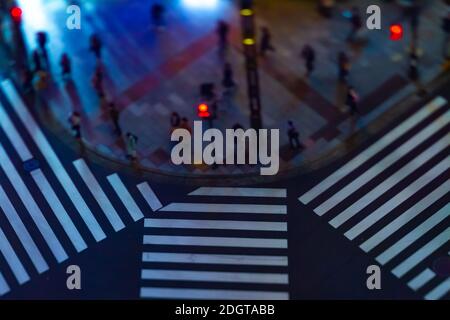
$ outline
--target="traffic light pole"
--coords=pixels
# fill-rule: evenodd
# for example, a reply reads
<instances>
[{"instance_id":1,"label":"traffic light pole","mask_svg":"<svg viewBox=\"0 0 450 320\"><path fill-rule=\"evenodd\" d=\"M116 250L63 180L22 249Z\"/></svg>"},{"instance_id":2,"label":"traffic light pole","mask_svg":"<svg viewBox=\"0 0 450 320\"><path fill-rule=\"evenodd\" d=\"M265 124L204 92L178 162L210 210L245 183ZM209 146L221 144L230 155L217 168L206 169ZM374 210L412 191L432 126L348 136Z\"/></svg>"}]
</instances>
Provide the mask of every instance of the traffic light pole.
<instances>
[{"instance_id":1,"label":"traffic light pole","mask_svg":"<svg viewBox=\"0 0 450 320\"><path fill-rule=\"evenodd\" d=\"M248 93L250 112L250 124L252 128L257 129L262 128L261 107L261 103L259 85L258 63L257 59L258 57L258 53L256 45L255 34L254 14L253 7L253 0L241 0L241 11L240 9L242 35L243 41L247 79Z\"/></svg>"}]
</instances>

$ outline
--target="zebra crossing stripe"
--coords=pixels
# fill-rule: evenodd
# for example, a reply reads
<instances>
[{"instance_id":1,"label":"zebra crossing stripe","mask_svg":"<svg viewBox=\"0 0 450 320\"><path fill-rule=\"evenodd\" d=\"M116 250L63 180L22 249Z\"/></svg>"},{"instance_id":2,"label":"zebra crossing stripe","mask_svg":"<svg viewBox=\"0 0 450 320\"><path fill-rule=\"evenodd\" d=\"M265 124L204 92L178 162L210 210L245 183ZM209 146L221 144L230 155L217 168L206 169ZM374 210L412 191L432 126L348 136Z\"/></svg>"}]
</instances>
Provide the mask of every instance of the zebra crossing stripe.
<instances>
[{"instance_id":1,"label":"zebra crossing stripe","mask_svg":"<svg viewBox=\"0 0 450 320\"><path fill-rule=\"evenodd\" d=\"M287 249L287 240L285 239L250 238L222 237L202 237L180 236L166 236L148 235L144 235L143 244L146 245L165 245L188 246L205 246L228 247L238 247L261 248L276 248Z\"/></svg>"},{"instance_id":2,"label":"zebra crossing stripe","mask_svg":"<svg viewBox=\"0 0 450 320\"><path fill-rule=\"evenodd\" d=\"M249 204L223 204L201 203L172 203L160 209L160 211L173 212L197 212L202 213L206 212L217 213L248 213L271 214L287 214L286 206L282 205L271 205Z\"/></svg>"},{"instance_id":3,"label":"zebra crossing stripe","mask_svg":"<svg viewBox=\"0 0 450 320\"><path fill-rule=\"evenodd\" d=\"M71 179L67 172L62 165L58 157L43 133L37 124L33 117L24 104L22 99L15 89L10 80L2 80L1 85L7 98L18 116L49 165L67 194L77 209L86 225L91 232L97 242L106 238L106 236Z\"/></svg>"},{"instance_id":4,"label":"zebra crossing stripe","mask_svg":"<svg viewBox=\"0 0 450 320\"><path fill-rule=\"evenodd\" d=\"M135 202L123 183L120 178L117 174L108 175L107 179L130 214L134 221L137 221L145 217Z\"/></svg>"},{"instance_id":5,"label":"zebra crossing stripe","mask_svg":"<svg viewBox=\"0 0 450 320\"><path fill-rule=\"evenodd\" d=\"M116 232L126 227L125 226L121 219L108 198L100 185L83 159L79 159L73 162L73 164L81 177L99 205L103 211L108 220L111 224Z\"/></svg>"},{"instance_id":6,"label":"zebra crossing stripe","mask_svg":"<svg viewBox=\"0 0 450 320\"><path fill-rule=\"evenodd\" d=\"M426 269L410 281L408 282L408 286L415 291L419 290L422 287L432 279L434 278L436 274L431 270L427 267Z\"/></svg>"},{"instance_id":7,"label":"zebra crossing stripe","mask_svg":"<svg viewBox=\"0 0 450 320\"><path fill-rule=\"evenodd\" d=\"M288 258L285 256L272 256L250 255L239 255L217 254L205 254L183 253L171 253L149 252L143 252L142 262L152 262L175 263L211 264L234 265L249 265L272 266L288 266Z\"/></svg>"},{"instance_id":8,"label":"zebra crossing stripe","mask_svg":"<svg viewBox=\"0 0 450 320\"><path fill-rule=\"evenodd\" d=\"M450 157L446 157L446 158L408 186L366 217L360 222L353 227L344 234L348 239L352 240L369 228L409 198L444 172L448 170L450 161Z\"/></svg>"},{"instance_id":9,"label":"zebra crossing stripe","mask_svg":"<svg viewBox=\"0 0 450 320\"><path fill-rule=\"evenodd\" d=\"M1 143L0 144L0 167L2 167L9 180L19 196L21 200L49 247L58 262L62 262L68 258L67 254L51 228L27 187L13 165L8 156Z\"/></svg>"},{"instance_id":10,"label":"zebra crossing stripe","mask_svg":"<svg viewBox=\"0 0 450 320\"><path fill-rule=\"evenodd\" d=\"M450 204L448 204L426 220L413 230L403 237L377 257L377 259L381 264L385 264L391 260L405 249L416 241L445 219L450 216Z\"/></svg>"},{"instance_id":11,"label":"zebra crossing stripe","mask_svg":"<svg viewBox=\"0 0 450 320\"><path fill-rule=\"evenodd\" d=\"M450 277L449 277L427 294L425 295L425 299L428 300L438 300L445 296L450 290Z\"/></svg>"},{"instance_id":12,"label":"zebra crossing stripe","mask_svg":"<svg viewBox=\"0 0 450 320\"><path fill-rule=\"evenodd\" d=\"M450 143L448 137L444 136L444 137L405 165L373 189L343 211L330 221L330 224L335 228L337 228L368 206L374 201L389 190L432 158L447 147Z\"/></svg>"},{"instance_id":13,"label":"zebra crossing stripe","mask_svg":"<svg viewBox=\"0 0 450 320\"><path fill-rule=\"evenodd\" d=\"M2 253L16 278L20 285L30 280L29 276L24 267L17 256L2 229L0 227L0 252Z\"/></svg>"},{"instance_id":14,"label":"zebra crossing stripe","mask_svg":"<svg viewBox=\"0 0 450 320\"><path fill-rule=\"evenodd\" d=\"M145 219L144 226L151 228L175 228L198 229L211 229L234 230L243 230L266 231L287 231L287 222L273 222L251 221L240 221L218 220L195 220L173 219Z\"/></svg>"},{"instance_id":15,"label":"zebra crossing stripe","mask_svg":"<svg viewBox=\"0 0 450 320\"><path fill-rule=\"evenodd\" d=\"M38 169L31 172L31 175L58 220L69 238L74 246L77 252L81 252L87 248L87 246L81 235L74 224L72 220L54 191L41 169Z\"/></svg>"},{"instance_id":16,"label":"zebra crossing stripe","mask_svg":"<svg viewBox=\"0 0 450 320\"><path fill-rule=\"evenodd\" d=\"M286 189L264 188L254 188L220 187L201 187L188 194L191 196L215 196L250 197L278 198L286 198L287 194Z\"/></svg>"},{"instance_id":17,"label":"zebra crossing stripe","mask_svg":"<svg viewBox=\"0 0 450 320\"><path fill-rule=\"evenodd\" d=\"M407 210L386 226L364 242L360 247L366 252L368 252L377 246L389 237L394 233L405 225L429 207L438 200L447 194L450 190L450 182L446 181L436 189L414 205L414 206Z\"/></svg>"},{"instance_id":18,"label":"zebra crossing stripe","mask_svg":"<svg viewBox=\"0 0 450 320\"><path fill-rule=\"evenodd\" d=\"M6 194L2 186L0 184L0 205L9 222L31 260L36 269L40 274L48 270L49 268L43 257L40 252L30 235L17 212Z\"/></svg>"},{"instance_id":19,"label":"zebra crossing stripe","mask_svg":"<svg viewBox=\"0 0 450 320\"><path fill-rule=\"evenodd\" d=\"M411 151L418 145L427 139L450 122L450 110L440 117L431 124L410 139L363 173L357 178L353 180L346 186L335 193L327 200L313 210L320 216L322 216L349 196L358 190L368 182ZM449 137L444 137L437 143L435 148L431 148L430 151L437 152L447 147L449 143ZM406 168L398 175L410 173L415 168ZM421 163L412 161L410 165L417 166ZM427 155L421 157L428 157L428 153ZM398 181L396 178L394 181Z\"/></svg>"},{"instance_id":20,"label":"zebra crossing stripe","mask_svg":"<svg viewBox=\"0 0 450 320\"><path fill-rule=\"evenodd\" d=\"M419 263L450 240L450 227L449 227L413 254L408 258L401 263L392 270L392 273L399 278L403 276L413 268Z\"/></svg>"},{"instance_id":21,"label":"zebra crossing stripe","mask_svg":"<svg viewBox=\"0 0 450 320\"><path fill-rule=\"evenodd\" d=\"M285 285L288 284L288 275L284 273L259 273L237 272L227 272L205 271L166 270L159 269L143 269L140 277L145 280L154 280L177 281L215 282L247 283L270 284L281 284Z\"/></svg>"},{"instance_id":22,"label":"zebra crossing stripe","mask_svg":"<svg viewBox=\"0 0 450 320\"><path fill-rule=\"evenodd\" d=\"M148 184L149 183L143 182L145 183L138 184L137 187L140 192L153 211L157 211L158 210L163 206L156 195L152 189Z\"/></svg>"},{"instance_id":23,"label":"zebra crossing stripe","mask_svg":"<svg viewBox=\"0 0 450 320\"><path fill-rule=\"evenodd\" d=\"M1 296L9 292L10 290L10 289L4 277L0 271L0 296Z\"/></svg>"},{"instance_id":24,"label":"zebra crossing stripe","mask_svg":"<svg viewBox=\"0 0 450 320\"><path fill-rule=\"evenodd\" d=\"M141 298L177 299L199 299L204 300L208 299L217 300L289 300L289 293L280 291L261 291L239 290L224 290L204 289L182 288L171 288L149 287L141 288L140 294Z\"/></svg>"},{"instance_id":25,"label":"zebra crossing stripe","mask_svg":"<svg viewBox=\"0 0 450 320\"><path fill-rule=\"evenodd\" d=\"M443 97L437 97L423 108L407 119L384 136L359 154L336 171L311 189L298 199L304 204L307 204L313 200L347 175L377 154L390 144L443 106L448 102Z\"/></svg>"}]
</instances>

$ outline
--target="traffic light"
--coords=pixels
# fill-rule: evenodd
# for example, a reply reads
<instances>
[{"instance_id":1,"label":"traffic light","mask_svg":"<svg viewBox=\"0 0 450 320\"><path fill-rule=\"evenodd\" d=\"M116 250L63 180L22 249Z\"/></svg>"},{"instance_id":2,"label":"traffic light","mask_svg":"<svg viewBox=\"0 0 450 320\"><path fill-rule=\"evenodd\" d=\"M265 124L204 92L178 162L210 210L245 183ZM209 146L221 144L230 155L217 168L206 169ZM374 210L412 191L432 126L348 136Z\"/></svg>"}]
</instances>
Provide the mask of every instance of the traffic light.
<instances>
[{"instance_id":1,"label":"traffic light","mask_svg":"<svg viewBox=\"0 0 450 320\"><path fill-rule=\"evenodd\" d=\"M209 106L205 103L200 103L198 106L198 116L201 118L209 118L211 114L210 114L209 110Z\"/></svg>"},{"instance_id":2,"label":"traffic light","mask_svg":"<svg viewBox=\"0 0 450 320\"><path fill-rule=\"evenodd\" d=\"M14 7L12 7L10 11L11 18L12 18L14 22L18 23L21 22L22 16L22 9L16 6Z\"/></svg>"},{"instance_id":3,"label":"traffic light","mask_svg":"<svg viewBox=\"0 0 450 320\"><path fill-rule=\"evenodd\" d=\"M397 41L402 39L403 35L403 27L399 24L394 24L390 26L390 39L393 41Z\"/></svg>"}]
</instances>

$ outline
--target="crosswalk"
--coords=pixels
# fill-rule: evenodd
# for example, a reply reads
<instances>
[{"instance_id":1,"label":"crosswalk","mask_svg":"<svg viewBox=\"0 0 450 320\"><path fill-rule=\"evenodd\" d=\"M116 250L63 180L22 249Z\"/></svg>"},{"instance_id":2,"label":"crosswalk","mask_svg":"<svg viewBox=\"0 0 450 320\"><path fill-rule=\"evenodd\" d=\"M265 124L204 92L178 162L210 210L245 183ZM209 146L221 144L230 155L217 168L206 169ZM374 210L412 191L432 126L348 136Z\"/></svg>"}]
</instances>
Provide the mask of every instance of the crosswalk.
<instances>
[{"instance_id":1,"label":"crosswalk","mask_svg":"<svg viewBox=\"0 0 450 320\"><path fill-rule=\"evenodd\" d=\"M194 202L183 202L171 203L163 207L144 220L145 233L143 237L143 251L142 258L143 266L141 273L142 284L140 294L141 298L164 299L289 299L288 256L286 207L283 203L286 199L286 189L200 187L187 195ZM211 202L223 196L221 203ZM243 199L254 203L241 203ZM272 204L278 198L279 205Z\"/></svg>"},{"instance_id":2,"label":"crosswalk","mask_svg":"<svg viewBox=\"0 0 450 320\"><path fill-rule=\"evenodd\" d=\"M447 101L441 97L436 97L371 144L361 150L336 170L299 197L300 202L312 208L317 215L326 219L332 227L340 231L348 239L357 243L363 251L373 256L379 264L388 267L395 277L405 280L408 286L426 299L434 300L448 297L450 290L450 278L434 273L432 266L434 259L448 254L450 247L450 183L449 179L450 157L450 110Z\"/></svg>"},{"instance_id":3,"label":"crosswalk","mask_svg":"<svg viewBox=\"0 0 450 320\"><path fill-rule=\"evenodd\" d=\"M6 137L0 144L0 296L8 294L16 285L21 285L46 272L52 267L67 260L71 256L83 251L133 223L143 219L145 214L152 211L152 207L145 205L149 198L145 198L139 191L152 194L152 202L159 201L149 185L144 181L144 189L137 186L127 187L117 173L106 176L97 175L86 159L80 158L73 161L60 158L32 114L27 108L11 81L3 80L0 84L6 103L0 102L0 134ZM142 197L140 204L136 201L136 197Z\"/></svg>"}]
</instances>

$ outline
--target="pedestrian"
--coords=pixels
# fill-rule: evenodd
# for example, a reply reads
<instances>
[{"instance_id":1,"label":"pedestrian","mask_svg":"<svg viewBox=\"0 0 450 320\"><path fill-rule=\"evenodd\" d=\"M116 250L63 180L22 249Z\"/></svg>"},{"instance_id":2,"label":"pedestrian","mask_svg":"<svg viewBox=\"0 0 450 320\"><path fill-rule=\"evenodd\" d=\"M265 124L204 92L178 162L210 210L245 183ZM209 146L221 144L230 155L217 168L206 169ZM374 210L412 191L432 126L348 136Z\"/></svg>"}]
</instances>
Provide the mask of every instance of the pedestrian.
<instances>
[{"instance_id":1,"label":"pedestrian","mask_svg":"<svg viewBox=\"0 0 450 320\"><path fill-rule=\"evenodd\" d=\"M102 43L100 39L96 34L92 34L90 37L90 51L92 51L98 60L102 60L101 59Z\"/></svg>"},{"instance_id":2,"label":"pedestrian","mask_svg":"<svg viewBox=\"0 0 450 320\"><path fill-rule=\"evenodd\" d=\"M221 55L225 53L227 49L228 45L229 26L225 21L221 20L219 20L217 27L217 31L219 42L219 51Z\"/></svg>"},{"instance_id":3,"label":"pedestrian","mask_svg":"<svg viewBox=\"0 0 450 320\"><path fill-rule=\"evenodd\" d=\"M359 30L361 29L362 25L362 19L360 15L358 7L354 6L351 11L350 24L351 22L351 29L349 34L346 40L350 42L354 41L356 35Z\"/></svg>"},{"instance_id":4,"label":"pedestrian","mask_svg":"<svg viewBox=\"0 0 450 320\"><path fill-rule=\"evenodd\" d=\"M113 124L115 133L119 136L123 135L122 134L122 132L119 121L120 112L119 111L113 102L110 102L109 105L109 114Z\"/></svg>"},{"instance_id":5,"label":"pedestrian","mask_svg":"<svg viewBox=\"0 0 450 320\"><path fill-rule=\"evenodd\" d=\"M357 104L358 104L359 98L357 93L353 86L349 86L347 90L346 103L346 104L349 108L351 116L355 116L360 113L359 112Z\"/></svg>"},{"instance_id":6,"label":"pedestrian","mask_svg":"<svg viewBox=\"0 0 450 320\"><path fill-rule=\"evenodd\" d=\"M75 111L70 115L69 119L69 123L71 126L72 132L75 138L80 141L81 139L81 117L79 112Z\"/></svg>"},{"instance_id":7,"label":"pedestrian","mask_svg":"<svg viewBox=\"0 0 450 320\"><path fill-rule=\"evenodd\" d=\"M60 64L62 72L62 75L63 79L69 78L71 74L71 63L70 59L66 53L64 53L61 57Z\"/></svg>"},{"instance_id":8,"label":"pedestrian","mask_svg":"<svg viewBox=\"0 0 450 320\"><path fill-rule=\"evenodd\" d=\"M103 98L104 96L103 77L104 79L103 73L103 69L101 65L97 65L96 69L92 78L92 85L96 92L99 98Z\"/></svg>"},{"instance_id":9,"label":"pedestrian","mask_svg":"<svg viewBox=\"0 0 450 320\"><path fill-rule=\"evenodd\" d=\"M180 115L176 112L172 112L170 119L170 122L172 129L173 130L181 126L180 125L181 120Z\"/></svg>"},{"instance_id":10,"label":"pedestrian","mask_svg":"<svg viewBox=\"0 0 450 320\"><path fill-rule=\"evenodd\" d=\"M41 58L38 50L36 49L37 50L33 50L32 55L33 64L34 68L34 72L37 73L42 70L43 70L41 60Z\"/></svg>"},{"instance_id":11,"label":"pedestrian","mask_svg":"<svg viewBox=\"0 0 450 320\"><path fill-rule=\"evenodd\" d=\"M266 27L262 27L261 30L261 35L260 50L260 54L261 56L265 56L266 52L269 51L275 51L275 49L273 45L272 44L272 37L270 32L268 28Z\"/></svg>"},{"instance_id":12,"label":"pedestrian","mask_svg":"<svg viewBox=\"0 0 450 320\"><path fill-rule=\"evenodd\" d=\"M127 158L132 161L138 160L137 159L137 154L136 147L138 139L137 136L129 132L127 132L126 135L126 140L127 154Z\"/></svg>"},{"instance_id":13,"label":"pedestrian","mask_svg":"<svg viewBox=\"0 0 450 320\"><path fill-rule=\"evenodd\" d=\"M303 48L301 54L302 56L305 61L305 67L307 71L306 75L309 77L314 69L315 55L315 50L308 44L306 44Z\"/></svg>"},{"instance_id":14,"label":"pedestrian","mask_svg":"<svg viewBox=\"0 0 450 320\"><path fill-rule=\"evenodd\" d=\"M181 119L180 128L187 130L187 131L192 134L192 129L187 118L185 117L184 117Z\"/></svg>"},{"instance_id":15,"label":"pedestrian","mask_svg":"<svg viewBox=\"0 0 450 320\"><path fill-rule=\"evenodd\" d=\"M450 58L449 41L450 43L450 10L444 18L443 17L442 25L442 29L444 32L444 40L443 51L444 59L449 60Z\"/></svg>"},{"instance_id":16,"label":"pedestrian","mask_svg":"<svg viewBox=\"0 0 450 320\"><path fill-rule=\"evenodd\" d=\"M288 136L291 149L297 149L301 148L301 144L299 140L299 133L298 131L291 120L289 120L288 123L288 129L287 134Z\"/></svg>"},{"instance_id":17,"label":"pedestrian","mask_svg":"<svg viewBox=\"0 0 450 320\"><path fill-rule=\"evenodd\" d=\"M350 68L350 62L349 58L346 54L345 52L341 51L338 55L338 70L339 80L344 83L346 83L348 79L348 76Z\"/></svg>"},{"instance_id":18,"label":"pedestrian","mask_svg":"<svg viewBox=\"0 0 450 320\"><path fill-rule=\"evenodd\" d=\"M48 55L46 47L48 40L47 33L40 31L42 32L38 32L36 35L37 42L43 59L46 64L46 68L48 69L49 68L49 64Z\"/></svg>"},{"instance_id":19,"label":"pedestrian","mask_svg":"<svg viewBox=\"0 0 450 320\"><path fill-rule=\"evenodd\" d=\"M159 3L156 3L152 5L151 10L151 17L153 24L156 29L161 30L163 29L163 15L165 10L164 6Z\"/></svg>"}]
</instances>

